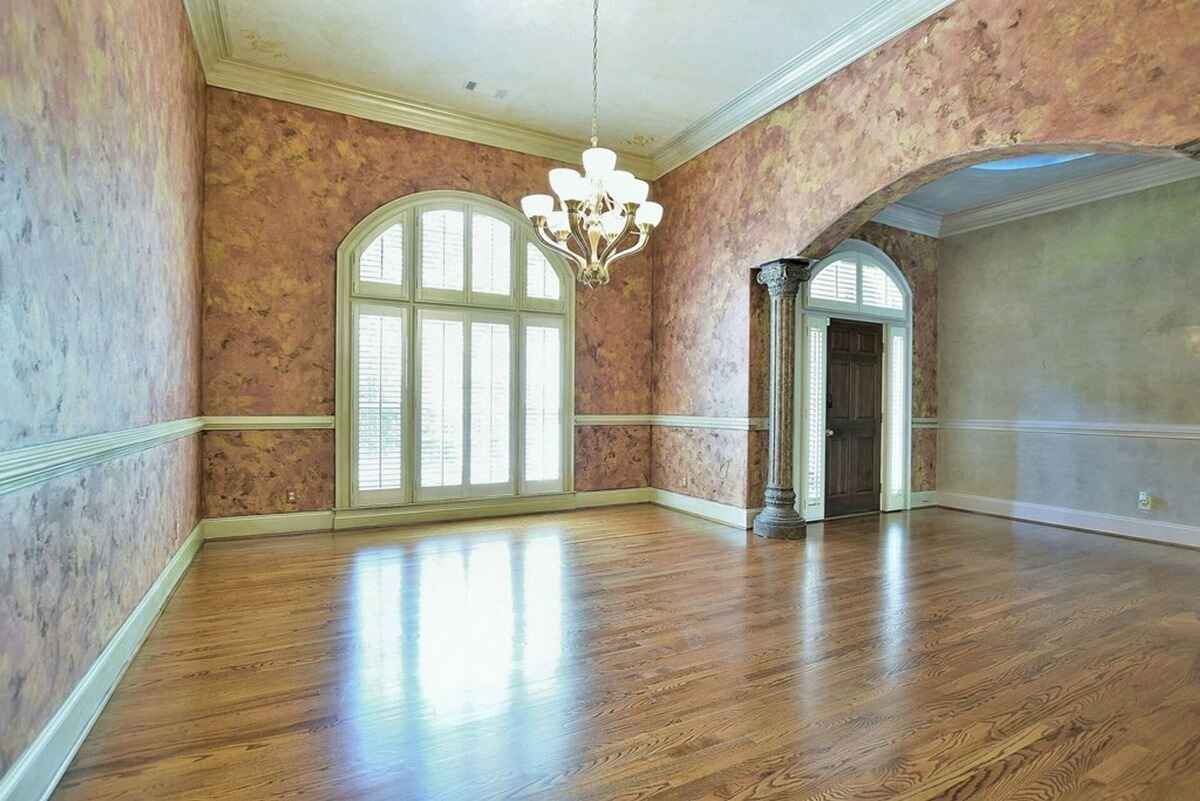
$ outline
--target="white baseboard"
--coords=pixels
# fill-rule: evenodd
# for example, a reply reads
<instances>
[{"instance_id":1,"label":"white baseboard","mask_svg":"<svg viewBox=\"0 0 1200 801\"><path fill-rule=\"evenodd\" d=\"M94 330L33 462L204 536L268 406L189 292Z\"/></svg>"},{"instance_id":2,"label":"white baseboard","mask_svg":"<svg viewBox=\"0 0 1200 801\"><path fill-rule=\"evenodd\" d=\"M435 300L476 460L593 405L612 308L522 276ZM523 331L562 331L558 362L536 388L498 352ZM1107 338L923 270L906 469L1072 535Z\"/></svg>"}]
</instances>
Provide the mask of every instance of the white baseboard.
<instances>
[{"instance_id":1,"label":"white baseboard","mask_svg":"<svg viewBox=\"0 0 1200 801\"><path fill-rule=\"evenodd\" d=\"M743 508L665 490L654 488L651 492L651 500L654 504L723 524L747 530L752 527L754 518L761 509L755 508Z\"/></svg>"},{"instance_id":2,"label":"white baseboard","mask_svg":"<svg viewBox=\"0 0 1200 801\"><path fill-rule=\"evenodd\" d=\"M1200 527L1163 521L1066 508L1006 499L940 491L936 493L937 505L949 508L994 515L1052 525L1082 529L1143 540L1200 548Z\"/></svg>"},{"instance_id":3,"label":"white baseboard","mask_svg":"<svg viewBox=\"0 0 1200 801\"><path fill-rule=\"evenodd\" d=\"M910 493L910 509L922 508L936 505L937 501L937 495L936 491L922 491L920 492L914 492Z\"/></svg>"},{"instance_id":4,"label":"white baseboard","mask_svg":"<svg viewBox=\"0 0 1200 801\"><path fill-rule=\"evenodd\" d=\"M202 522L203 536L205 540L297 533L328 531L333 528L334 512L329 510L237 516L214 518L205 518Z\"/></svg>"},{"instance_id":5,"label":"white baseboard","mask_svg":"<svg viewBox=\"0 0 1200 801\"><path fill-rule=\"evenodd\" d=\"M653 488L645 487L582 492L576 492L576 508L589 508L616 505L647 503L652 501Z\"/></svg>"},{"instance_id":6,"label":"white baseboard","mask_svg":"<svg viewBox=\"0 0 1200 801\"><path fill-rule=\"evenodd\" d=\"M202 525L198 523L165 567L137 606L113 636L87 672L33 742L14 763L0 781L0 801L43 801L48 798L104 707L203 541Z\"/></svg>"}]
</instances>

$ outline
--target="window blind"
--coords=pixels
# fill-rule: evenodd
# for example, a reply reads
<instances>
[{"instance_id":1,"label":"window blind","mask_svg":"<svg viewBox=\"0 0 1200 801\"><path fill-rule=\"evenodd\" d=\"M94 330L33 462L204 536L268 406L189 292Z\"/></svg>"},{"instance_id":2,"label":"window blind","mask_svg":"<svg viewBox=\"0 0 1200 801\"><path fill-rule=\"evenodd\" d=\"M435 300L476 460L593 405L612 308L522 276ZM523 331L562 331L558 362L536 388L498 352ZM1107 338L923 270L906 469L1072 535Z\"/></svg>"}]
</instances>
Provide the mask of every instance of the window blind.
<instances>
[{"instance_id":1,"label":"window blind","mask_svg":"<svg viewBox=\"0 0 1200 801\"><path fill-rule=\"evenodd\" d=\"M475 485L501 484L510 482L510 465L512 373L511 356L511 325L507 323L474 321L471 325L470 360L470 484Z\"/></svg>"},{"instance_id":2,"label":"window blind","mask_svg":"<svg viewBox=\"0 0 1200 801\"><path fill-rule=\"evenodd\" d=\"M525 404L525 432L524 443L525 479L530 482L559 480L561 476L562 420L561 331L559 327L530 324L525 328Z\"/></svg>"},{"instance_id":3,"label":"window blind","mask_svg":"<svg viewBox=\"0 0 1200 801\"><path fill-rule=\"evenodd\" d=\"M464 213L455 209L432 209L421 213L421 286L428 288L462 291L464 287Z\"/></svg>"},{"instance_id":4,"label":"window blind","mask_svg":"<svg viewBox=\"0 0 1200 801\"><path fill-rule=\"evenodd\" d=\"M459 487L463 482L464 325L462 319L447 319L423 314L421 318L420 367L420 479L422 487Z\"/></svg>"},{"instance_id":5,"label":"window blind","mask_svg":"<svg viewBox=\"0 0 1200 801\"><path fill-rule=\"evenodd\" d=\"M393 490L403 488L404 398L405 328L403 315L363 312L358 315L357 338L357 411L358 425L356 439L358 487L360 491Z\"/></svg>"},{"instance_id":6,"label":"window blind","mask_svg":"<svg viewBox=\"0 0 1200 801\"><path fill-rule=\"evenodd\" d=\"M837 261L824 268L809 282L809 297L812 299L850 303L857 303L857 265L849 261Z\"/></svg>"},{"instance_id":7,"label":"window blind","mask_svg":"<svg viewBox=\"0 0 1200 801\"><path fill-rule=\"evenodd\" d=\"M511 229L509 225L493 217L475 212L472 218L471 288L475 292L503 295L509 295L511 291Z\"/></svg>"},{"instance_id":8,"label":"window blind","mask_svg":"<svg viewBox=\"0 0 1200 801\"><path fill-rule=\"evenodd\" d=\"M527 243L527 283L526 294L529 298L553 300L559 300L561 296L561 287L557 274L544 255L538 247L531 243Z\"/></svg>"},{"instance_id":9,"label":"window blind","mask_svg":"<svg viewBox=\"0 0 1200 801\"><path fill-rule=\"evenodd\" d=\"M875 265L865 264L862 268L862 303L866 306L903 311L903 298L899 288L883 269Z\"/></svg>"},{"instance_id":10,"label":"window blind","mask_svg":"<svg viewBox=\"0 0 1200 801\"><path fill-rule=\"evenodd\" d=\"M359 280L390 284L398 286L403 285L404 230L402 224L395 224L384 231L363 251L359 264Z\"/></svg>"}]
</instances>

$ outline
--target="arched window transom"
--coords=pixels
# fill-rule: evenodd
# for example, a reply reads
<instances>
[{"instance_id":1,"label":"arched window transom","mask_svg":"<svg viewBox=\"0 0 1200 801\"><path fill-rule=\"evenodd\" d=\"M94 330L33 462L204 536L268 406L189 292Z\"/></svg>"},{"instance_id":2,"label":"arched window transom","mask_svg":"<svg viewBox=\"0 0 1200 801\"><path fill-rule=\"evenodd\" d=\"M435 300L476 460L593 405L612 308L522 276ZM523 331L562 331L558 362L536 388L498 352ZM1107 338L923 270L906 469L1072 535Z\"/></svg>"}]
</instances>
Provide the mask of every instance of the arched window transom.
<instances>
[{"instance_id":1,"label":"arched window transom","mask_svg":"<svg viewBox=\"0 0 1200 801\"><path fill-rule=\"evenodd\" d=\"M844 248L818 265L806 287L806 306L810 308L867 313L877 315L903 318L906 312L904 292L890 273L890 269L865 248Z\"/></svg>"},{"instance_id":2,"label":"arched window transom","mask_svg":"<svg viewBox=\"0 0 1200 801\"><path fill-rule=\"evenodd\" d=\"M467 193L441 192L416 195L387 204L356 226L338 250L338 505L353 508L562 492L571 489L572 325L573 285L559 259L541 248L523 216L501 203Z\"/></svg>"}]
</instances>

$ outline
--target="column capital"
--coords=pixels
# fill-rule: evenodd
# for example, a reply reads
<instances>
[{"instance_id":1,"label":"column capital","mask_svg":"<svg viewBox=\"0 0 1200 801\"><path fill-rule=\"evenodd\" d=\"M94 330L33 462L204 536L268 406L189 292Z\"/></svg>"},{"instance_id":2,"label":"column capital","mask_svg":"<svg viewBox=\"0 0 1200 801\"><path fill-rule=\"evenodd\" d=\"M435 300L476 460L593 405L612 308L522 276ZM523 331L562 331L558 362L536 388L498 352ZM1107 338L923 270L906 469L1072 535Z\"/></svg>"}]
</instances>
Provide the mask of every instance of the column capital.
<instances>
[{"instance_id":1,"label":"column capital","mask_svg":"<svg viewBox=\"0 0 1200 801\"><path fill-rule=\"evenodd\" d=\"M803 257L784 257L760 264L756 283L766 286L771 296L794 296L798 291L801 284L810 279L812 266L815 260Z\"/></svg>"}]
</instances>

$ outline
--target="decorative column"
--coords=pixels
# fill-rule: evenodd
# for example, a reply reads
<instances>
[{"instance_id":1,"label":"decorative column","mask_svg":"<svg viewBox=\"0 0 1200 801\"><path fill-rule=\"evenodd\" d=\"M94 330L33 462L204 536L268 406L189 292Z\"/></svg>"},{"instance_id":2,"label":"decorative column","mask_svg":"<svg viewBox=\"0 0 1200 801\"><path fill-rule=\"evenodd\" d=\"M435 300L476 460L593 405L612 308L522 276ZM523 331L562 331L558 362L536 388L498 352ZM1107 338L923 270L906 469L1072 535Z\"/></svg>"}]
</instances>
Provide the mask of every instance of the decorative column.
<instances>
[{"instance_id":1,"label":"decorative column","mask_svg":"<svg viewBox=\"0 0 1200 801\"><path fill-rule=\"evenodd\" d=\"M768 472L763 511L755 518L753 528L756 535L779 539L800 539L805 537L805 521L795 508L796 496L793 486L793 419L794 413L796 298L802 283L809 279L813 260L799 257L787 257L762 264L757 279L758 284L766 285L770 298L770 371Z\"/></svg>"}]
</instances>

